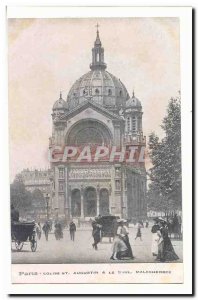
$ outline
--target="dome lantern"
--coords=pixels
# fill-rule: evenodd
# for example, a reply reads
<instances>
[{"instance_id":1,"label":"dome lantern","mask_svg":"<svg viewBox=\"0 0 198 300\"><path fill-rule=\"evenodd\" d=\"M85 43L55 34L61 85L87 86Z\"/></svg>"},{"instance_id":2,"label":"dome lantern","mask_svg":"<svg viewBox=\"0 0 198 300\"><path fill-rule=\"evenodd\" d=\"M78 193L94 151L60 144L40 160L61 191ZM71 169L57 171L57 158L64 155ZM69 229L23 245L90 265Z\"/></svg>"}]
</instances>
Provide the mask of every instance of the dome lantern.
<instances>
[{"instance_id":1,"label":"dome lantern","mask_svg":"<svg viewBox=\"0 0 198 300\"><path fill-rule=\"evenodd\" d=\"M62 93L60 90L60 95L58 100L54 103L53 107L53 111L57 111L64 112L67 110L68 110L67 104L62 97Z\"/></svg>"},{"instance_id":2,"label":"dome lantern","mask_svg":"<svg viewBox=\"0 0 198 300\"><path fill-rule=\"evenodd\" d=\"M137 97L136 99L134 91L133 89L132 97L129 99L128 100L126 103L126 108L127 108L131 107L129 108L137 107L141 109L142 108L141 103L141 102Z\"/></svg>"},{"instance_id":3,"label":"dome lantern","mask_svg":"<svg viewBox=\"0 0 198 300\"><path fill-rule=\"evenodd\" d=\"M99 25L96 25L97 29L96 35L96 39L94 43L94 47L92 50L92 62L90 65L91 70L85 74L80 77L72 86L68 94L67 98L68 110L72 109L83 103L84 101L89 100L98 104L116 113L118 113L121 107L125 107L126 101L130 98L127 90L123 83L115 76L107 71L106 70L107 66L104 61L104 49L101 42L98 29Z\"/></svg>"},{"instance_id":4,"label":"dome lantern","mask_svg":"<svg viewBox=\"0 0 198 300\"><path fill-rule=\"evenodd\" d=\"M103 49L101 41L100 39L99 32L98 28L99 26L98 24L96 25L97 29L97 34L96 39L94 43L94 48L92 48L92 63L90 65L90 69L93 70L105 70L107 66L106 65L104 61L104 47Z\"/></svg>"}]
</instances>

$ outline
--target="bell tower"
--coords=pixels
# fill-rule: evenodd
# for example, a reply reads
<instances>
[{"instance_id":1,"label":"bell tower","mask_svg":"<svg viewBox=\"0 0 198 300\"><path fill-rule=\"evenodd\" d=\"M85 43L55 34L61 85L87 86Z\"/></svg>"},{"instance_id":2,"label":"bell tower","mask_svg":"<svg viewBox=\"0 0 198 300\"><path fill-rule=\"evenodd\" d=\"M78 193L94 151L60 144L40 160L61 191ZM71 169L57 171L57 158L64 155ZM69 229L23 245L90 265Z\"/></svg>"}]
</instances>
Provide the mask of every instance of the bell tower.
<instances>
[{"instance_id":1,"label":"bell tower","mask_svg":"<svg viewBox=\"0 0 198 300\"><path fill-rule=\"evenodd\" d=\"M92 48L92 63L90 64L90 68L91 70L102 69L104 70L107 67L105 63L104 62L104 47L103 49L102 44L99 36L99 32L98 28L99 26L98 24L96 25L97 29L97 34L96 39L94 44L94 48Z\"/></svg>"}]
</instances>

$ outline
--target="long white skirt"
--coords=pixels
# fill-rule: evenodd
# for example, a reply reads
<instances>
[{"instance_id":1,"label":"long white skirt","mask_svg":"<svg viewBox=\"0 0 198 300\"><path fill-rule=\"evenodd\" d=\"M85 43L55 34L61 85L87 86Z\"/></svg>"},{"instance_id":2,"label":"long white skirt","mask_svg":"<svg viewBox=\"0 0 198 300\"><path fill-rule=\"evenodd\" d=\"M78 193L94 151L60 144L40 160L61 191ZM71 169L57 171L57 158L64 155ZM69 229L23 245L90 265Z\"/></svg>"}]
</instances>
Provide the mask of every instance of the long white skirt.
<instances>
[{"instance_id":1,"label":"long white skirt","mask_svg":"<svg viewBox=\"0 0 198 300\"><path fill-rule=\"evenodd\" d=\"M152 254L158 255L158 245L159 237L157 233L153 233L152 236L152 241L151 250Z\"/></svg>"},{"instance_id":2,"label":"long white skirt","mask_svg":"<svg viewBox=\"0 0 198 300\"><path fill-rule=\"evenodd\" d=\"M112 251L113 253L117 252L116 253L124 251L128 250L127 249L127 247L123 240L121 240L117 235L114 239L113 245L112 247Z\"/></svg>"}]
</instances>

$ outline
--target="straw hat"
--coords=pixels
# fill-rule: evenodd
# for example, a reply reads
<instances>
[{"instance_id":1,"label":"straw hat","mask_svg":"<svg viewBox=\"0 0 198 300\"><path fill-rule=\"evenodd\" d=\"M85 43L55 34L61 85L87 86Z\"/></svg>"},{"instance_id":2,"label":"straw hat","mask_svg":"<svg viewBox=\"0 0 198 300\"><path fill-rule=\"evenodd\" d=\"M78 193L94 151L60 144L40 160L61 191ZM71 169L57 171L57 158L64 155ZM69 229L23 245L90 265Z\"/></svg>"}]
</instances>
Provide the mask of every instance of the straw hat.
<instances>
[{"instance_id":1,"label":"straw hat","mask_svg":"<svg viewBox=\"0 0 198 300\"><path fill-rule=\"evenodd\" d=\"M124 219L123 219L118 219L117 222L120 223L124 223L128 221Z\"/></svg>"},{"instance_id":2,"label":"straw hat","mask_svg":"<svg viewBox=\"0 0 198 300\"><path fill-rule=\"evenodd\" d=\"M164 220L161 216L160 218L159 216L158 221L162 223L167 223L166 220Z\"/></svg>"}]
</instances>

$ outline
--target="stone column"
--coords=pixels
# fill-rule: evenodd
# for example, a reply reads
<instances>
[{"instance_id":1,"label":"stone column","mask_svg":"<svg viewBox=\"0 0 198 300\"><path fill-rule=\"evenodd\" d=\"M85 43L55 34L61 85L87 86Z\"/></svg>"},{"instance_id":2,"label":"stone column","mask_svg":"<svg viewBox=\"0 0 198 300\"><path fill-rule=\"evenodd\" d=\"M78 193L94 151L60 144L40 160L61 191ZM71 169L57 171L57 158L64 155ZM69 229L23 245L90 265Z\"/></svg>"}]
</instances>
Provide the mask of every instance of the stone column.
<instances>
[{"instance_id":1,"label":"stone column","mask_svg":"<svg viewBox=\"0 0 198 300\"><path fill-rule=\"evenodd\" d=\"M118 123L114 123L114 133L115 141L114 141L116 146L120 146L120 124Z\"/></svg>"},{"instance_id":2,"label":"stone column","mask_svg":"<svg viewBox=\"0 0 198 300\"><path fill-rule=\"evenodd\" d=\"M59 189L58 191L59 187L59 180L58 182L59 175L58 168L56 165L55 170L55 177L54 175L55 181L55 188L54 203L54 212L56 217L58 217L59 207L59 196L58 198L59 194L58 195Z\"/></svg>"},{"instance_id":3,"label":"stone column","mask_svg":"<svg viewBox=\"0 0 198 300\"><path fill-rule=\"evenodd\" d=\"M71 205L71 191L69 194L69 218L72 219Z\"/></svg>"},{"instance_id":4,"label":"stone column","mask_svg":"<svg viewBox=\"0 0 198 300\"><path fill-rule=\"evenodd\" d=\"M112 201L113 203L112 198L112 187L110 182L108 190L109 200L109 213L112 214Z\"/></svg>"},{"instance_id":5,"label":"stone column","mask_svg":"<svg viewBox=\"0 0 198 300\"><path fill-rule=\"evenodd\" d=\"M99 200L100 190L100 186L98 185L96 190L96 194L97 208L97 217L99 214Z\"/></svg>"},{"instance_id":6,"label":"stone column","mask_svg":"<svg viewBox=\"0 0 198 300\"><path fill-rule=\"evenodd\" d=\"M81 188L80 194L81 196L81 218L84 218L84 196L83 198L84 191L82 187Z\"/></svg>"},{"instance_id":7,"label":"stone column","mask_svg":"<svg viewBox=\"0 0 198 300\"><path fill-rule=\"evenodd\" d=\"M72 216L71 215L71 196L72 188L69 184L68 186L67 194L66 198L65 205L65 214L67 219L70 220Z\"/></svg>"}]
</instances>

